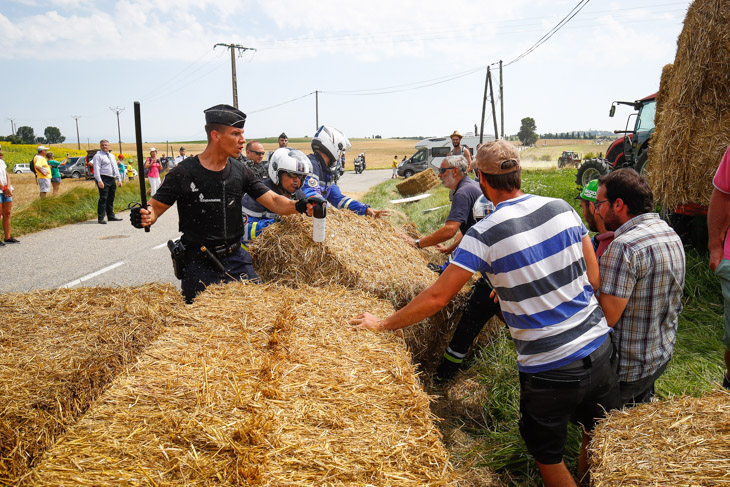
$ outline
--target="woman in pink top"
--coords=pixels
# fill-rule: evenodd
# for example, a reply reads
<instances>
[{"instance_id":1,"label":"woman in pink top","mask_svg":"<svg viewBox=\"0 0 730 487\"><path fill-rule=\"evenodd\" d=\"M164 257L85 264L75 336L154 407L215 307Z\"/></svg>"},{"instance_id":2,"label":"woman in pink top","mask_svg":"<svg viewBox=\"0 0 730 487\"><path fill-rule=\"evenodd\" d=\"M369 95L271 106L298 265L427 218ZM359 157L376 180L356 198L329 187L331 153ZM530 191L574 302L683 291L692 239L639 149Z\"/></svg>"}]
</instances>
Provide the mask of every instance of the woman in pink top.
<instances>
[{"instance_id":1,"label":"woman in pink top","mask_svg":"<svg viewBox=\"0 0 730 487\"><path fill-rule=\"evenodd\" d=\"M160 175L161 165L160 161L156 156L157 152L155 148L151 148L150 153L150 157L147 158L144 166L148 171L148 177L150 188L150 192L151 196L155 196L154 195L161 184Z\"/></svg>"}]
</instances>

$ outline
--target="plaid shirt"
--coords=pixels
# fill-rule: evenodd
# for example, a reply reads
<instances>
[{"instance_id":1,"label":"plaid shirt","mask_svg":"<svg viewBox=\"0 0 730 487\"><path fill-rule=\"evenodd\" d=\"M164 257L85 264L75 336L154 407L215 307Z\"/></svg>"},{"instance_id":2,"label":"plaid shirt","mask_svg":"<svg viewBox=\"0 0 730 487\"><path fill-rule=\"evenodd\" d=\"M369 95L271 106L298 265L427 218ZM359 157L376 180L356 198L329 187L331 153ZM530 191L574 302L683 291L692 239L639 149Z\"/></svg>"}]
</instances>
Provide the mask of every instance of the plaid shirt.
<instances>
[{"instance_id":1,"label":"plaid shirt","mask_svg":"<svg viewBox=\"0 0 730 487\"><path fill-rule=\"evenodd\" d=\"M655 213L647 213L636 217L623 224L615 233L614 239L600 259L601 286L600 293L628 299L625 310L615 326L619 347L619 379L624 382L634 382L651 375L670 359L673 353L679 314L683 308L681 301L685 278L685 255L680 237Z\"/></svg>"}]
</instances>

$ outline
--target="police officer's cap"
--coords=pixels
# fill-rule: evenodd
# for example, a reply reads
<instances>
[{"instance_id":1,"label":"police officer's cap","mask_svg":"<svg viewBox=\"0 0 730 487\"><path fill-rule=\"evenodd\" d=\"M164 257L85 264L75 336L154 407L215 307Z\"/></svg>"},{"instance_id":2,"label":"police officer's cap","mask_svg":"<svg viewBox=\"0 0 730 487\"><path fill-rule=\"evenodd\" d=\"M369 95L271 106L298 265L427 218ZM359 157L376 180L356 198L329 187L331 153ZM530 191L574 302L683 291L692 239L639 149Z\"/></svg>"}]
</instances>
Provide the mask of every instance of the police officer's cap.
<instances>
[{"instance_id":1,"label":"police officer's cap","mask_svg":"<svg viewBox=\"0 0 730 487\"><path fill-rule=\"evenodd\" d=\"M217 124L239 128L243 128L246 118L246 114L235 108L229 105L221 104L209 108L204 111L206 119L206 124Z\"/></svg>"},{"instance_id":2,"label":"police officer's cap","mask_svg":"<svg viewBox=\"0 0 730 487\"><path fill-rule=\"evenodd\" d=\"M288 139L287 135L283 132L282 132L278 138L281 139Z\"/></svg>"}]
</instances>

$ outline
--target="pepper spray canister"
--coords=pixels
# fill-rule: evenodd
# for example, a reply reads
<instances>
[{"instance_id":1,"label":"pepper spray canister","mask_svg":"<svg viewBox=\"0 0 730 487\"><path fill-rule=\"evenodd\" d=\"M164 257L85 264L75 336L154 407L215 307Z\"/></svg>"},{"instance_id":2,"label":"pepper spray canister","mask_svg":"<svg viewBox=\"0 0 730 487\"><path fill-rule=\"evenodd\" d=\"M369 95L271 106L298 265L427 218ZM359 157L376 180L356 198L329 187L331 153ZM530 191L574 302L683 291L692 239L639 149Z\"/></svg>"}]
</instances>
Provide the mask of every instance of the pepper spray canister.
<instances>
[{"instance_id":1,"label":"pepper spray canister","mask_svg":"<svg viewBox=\"0 0 730 487\"><path fill-rule=\"evenodd\" d=\"M313 205L313 242L323 242L325 238L326 204L326 200L321 202L315 202Z\"/></svg>"}]
</instances>

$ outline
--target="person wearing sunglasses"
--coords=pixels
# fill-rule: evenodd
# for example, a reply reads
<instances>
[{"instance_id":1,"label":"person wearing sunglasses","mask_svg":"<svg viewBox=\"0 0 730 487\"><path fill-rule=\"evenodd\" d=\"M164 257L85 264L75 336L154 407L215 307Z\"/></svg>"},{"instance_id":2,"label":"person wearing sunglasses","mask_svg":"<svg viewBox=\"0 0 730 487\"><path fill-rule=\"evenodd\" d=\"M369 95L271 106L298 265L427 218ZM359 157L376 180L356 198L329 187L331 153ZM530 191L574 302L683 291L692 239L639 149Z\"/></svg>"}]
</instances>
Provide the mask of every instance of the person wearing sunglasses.
<instances>
[{"instance_id":1,"label":"person wearing sunglasses","mask_svg":"<svg viewBox=\"0 0 730 487\"><path fill-rule=\"evenodd\" d=\"M304 152L288 147L283 147L274 151L268 165L268 178L262 183L276 194L298 201L305 198L304 194L301 189L304 178L311 173L311 164ZM246 251L248 244L269 226L276 222L278 215L265 207L251 196L247 194L242 199L243 218L245 230L240 242Z\"/></svg>"},{"instance_id":2,"label":"person wearing sunglasses","mask_svg":"<svg viewBox=\"0 0 730 487\"><path fill-rule=\"evenodd\" d=\"M267 163L262 161L265 154L263 145L259 142L254 140L247 143L245 149L245 157L244 161L253 172L262 180L264 180L269 177L268 172Z\"/></svg>"}]
</instances>

